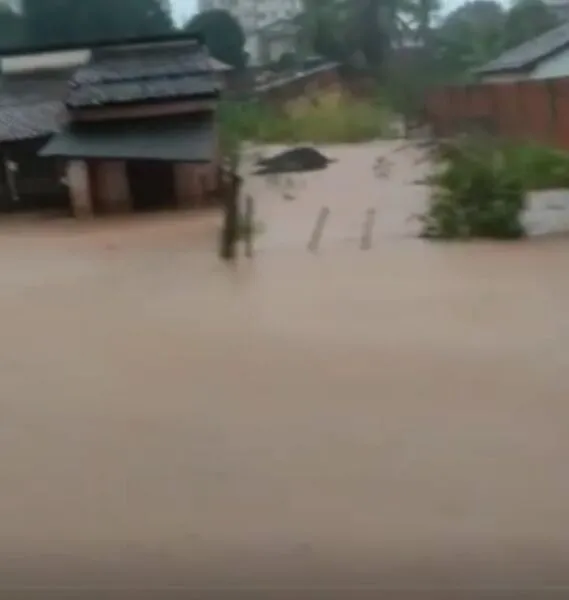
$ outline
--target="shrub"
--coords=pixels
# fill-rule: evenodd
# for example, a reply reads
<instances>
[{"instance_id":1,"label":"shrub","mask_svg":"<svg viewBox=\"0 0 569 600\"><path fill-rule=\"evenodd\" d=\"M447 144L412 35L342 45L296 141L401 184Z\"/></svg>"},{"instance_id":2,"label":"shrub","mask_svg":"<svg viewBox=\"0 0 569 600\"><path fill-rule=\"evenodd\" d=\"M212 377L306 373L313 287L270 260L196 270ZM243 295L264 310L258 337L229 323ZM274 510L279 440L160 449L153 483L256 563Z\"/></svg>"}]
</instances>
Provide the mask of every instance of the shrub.
<instances>
[{"instance_id":1,"label":"shrub","mask_svg":"<svg viewBox=\"0 0 569 600\"><path fill-rule=\"evenodd\" d=\"M253 142L272 143L308 142L317 143L342 143L364 141L392 135L392 114L379 102L358 100L337 92L329 92L311 97L301 97L288 103L280 110L258 100L248 102L228 101L222 104L219 111L222 134Z\"/></svg>"},{"instance_id":2,"label":"shrub","mask_svg":"<svg viewBox=\"0 0 569 600\"><path fill-rule=\"evenodd\" d=\"M522 180L508 162L502 148L488 140L463 139L455 142L443 144L437 148L438 170L430 179L433 189L428 210L423 219L424 228L423 233L426 237L447 238L468 238L472 237L509 239L521 237L524 233L521 218L525 203L526 189Z\"/></svg>"},{"instance_id":3,"label":"shrub","mask_svg":"<svg viewBox=\"0 0 569 600\"><path fill-rule=\"evenodd\" d=\"M528 190L537 190L564 188L569 187L569 152L533 143L504 143L503 150L510 169L516 172L523 181Z\"/></svg>"}]
</instances>

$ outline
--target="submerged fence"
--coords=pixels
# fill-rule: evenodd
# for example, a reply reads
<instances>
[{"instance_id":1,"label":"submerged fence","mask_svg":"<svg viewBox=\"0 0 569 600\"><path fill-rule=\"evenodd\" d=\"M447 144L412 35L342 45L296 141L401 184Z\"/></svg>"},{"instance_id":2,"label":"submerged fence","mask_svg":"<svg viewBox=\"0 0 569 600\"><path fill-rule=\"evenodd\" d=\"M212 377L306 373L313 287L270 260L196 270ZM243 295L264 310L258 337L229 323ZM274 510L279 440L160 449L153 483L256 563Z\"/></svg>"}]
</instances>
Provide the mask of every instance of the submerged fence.
<instances>
[{"instance_id":1,"label":"submerged fence","mask_svg":"<svg viewBox=\"0 0 569 600\"><path fill-rule=\"evenodd\" d=\"M569 78L538 81L530 81L452 86L437 88L429 93L426 100L426 114L437 136L447 136L470 130L481 130L511 138L519 138L556 146L569 150Z\"/></svg>"}]
</instances>

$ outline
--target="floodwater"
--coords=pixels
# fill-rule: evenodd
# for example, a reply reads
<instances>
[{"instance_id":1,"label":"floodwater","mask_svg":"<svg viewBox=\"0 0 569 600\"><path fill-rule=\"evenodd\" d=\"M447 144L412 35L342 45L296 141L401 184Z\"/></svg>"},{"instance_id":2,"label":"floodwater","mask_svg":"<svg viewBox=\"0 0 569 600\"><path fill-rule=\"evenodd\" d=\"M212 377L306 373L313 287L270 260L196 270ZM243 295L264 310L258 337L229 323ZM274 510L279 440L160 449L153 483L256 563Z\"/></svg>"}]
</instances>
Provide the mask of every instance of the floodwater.
<instances>
[{"instance_id":1,"label":"floodwater","mask_svg":"<svg viewBox=\"0 0 569 600\"><path fill-rule=\"evenodd\" d=\"M0 347L0 587L162 588L167 585L194 588L345 588L350 598L357 588L529 588L539 590L568 584L569 540L569 374L569 239L561 237L502 244L433 244L411 238L405 228L414 192L399 184L400 206L386 188L377 200L377 220L372 250L360 251L358 241L363 187L343 182L355 211L335 200L318 254L309 253L304 246L321 199L312 188L303 221L303 200L257 200L258 215L265 225L254 260L224 266L214 254L218 216L175 215L82 225L70 222L8 224L0 228L0 308L3 342Z\"/></svg>"}]
</instances>

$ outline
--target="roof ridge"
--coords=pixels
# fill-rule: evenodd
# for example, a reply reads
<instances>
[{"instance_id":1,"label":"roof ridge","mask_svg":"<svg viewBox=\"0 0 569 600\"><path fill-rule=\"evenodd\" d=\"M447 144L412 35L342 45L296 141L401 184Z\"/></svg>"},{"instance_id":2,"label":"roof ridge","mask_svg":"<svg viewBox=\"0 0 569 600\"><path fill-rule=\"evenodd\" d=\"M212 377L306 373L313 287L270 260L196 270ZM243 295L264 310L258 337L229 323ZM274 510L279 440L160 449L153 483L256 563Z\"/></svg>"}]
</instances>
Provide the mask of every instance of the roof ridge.
<instances>
[{"instance_id":1,"label":"roof ridge","mask_svg":"<svg viewBox=\"0 0 569 600\"><path fill-rule=\"evenodd\" d=\"M569 21L550 29L537 36L526 41L512 48L506 50L497 57L480 67L473 69L474 73L487 73L506 70L517 70L533 64L559 50L569 44Z\"/></svg>"}]
</instances>

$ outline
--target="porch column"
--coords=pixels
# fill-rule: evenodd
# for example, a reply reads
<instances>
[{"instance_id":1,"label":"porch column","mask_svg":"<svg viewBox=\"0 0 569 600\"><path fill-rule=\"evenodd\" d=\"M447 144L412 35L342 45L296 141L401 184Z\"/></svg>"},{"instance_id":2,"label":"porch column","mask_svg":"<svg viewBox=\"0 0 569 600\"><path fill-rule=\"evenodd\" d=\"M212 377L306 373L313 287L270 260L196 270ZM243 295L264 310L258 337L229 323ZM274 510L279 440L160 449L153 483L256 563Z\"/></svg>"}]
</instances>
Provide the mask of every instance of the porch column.
<instances>
[{"instance_id":1,"label":"porch column","mask_svg":"<svg viewBox=\"0 0 569 600\"><path fill-rule=\"evenodd\" d=\"M105 210L111 213L118 213L127 212L132 209L132 201L126 168L126 163L123 161L103 161L98 163L96 168L97 186L101 200L104 205Z\"/></svg>"},{"instance_id":2,"label":"porch column","mask_svg":"<svg viewBox=\"0 0 569 600\"><path fill-rule=\"evenodd\" d=\"M72 160L67 163L67 180L72 209L74 216L79 219L89 218L93 216L92 192L89 177L89 171L87 163L81 160Z\"/></svg>"}]
</instances>

